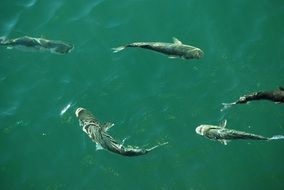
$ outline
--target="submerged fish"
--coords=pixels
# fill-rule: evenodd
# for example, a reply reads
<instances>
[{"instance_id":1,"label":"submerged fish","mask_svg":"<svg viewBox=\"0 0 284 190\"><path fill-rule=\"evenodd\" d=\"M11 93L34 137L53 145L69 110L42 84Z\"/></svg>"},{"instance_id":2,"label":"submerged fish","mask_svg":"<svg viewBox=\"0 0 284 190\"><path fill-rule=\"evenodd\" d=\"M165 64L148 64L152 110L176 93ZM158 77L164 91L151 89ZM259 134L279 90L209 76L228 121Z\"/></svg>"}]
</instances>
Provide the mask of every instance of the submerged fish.
<instances>
[{"instance_id":1,"label":"submerged fish","mask_svg":"<svg viewBox=\"0 0 284 190\"><path fill-rule=\"evenodd\" d=\"M59 41L49 40L42 38L35 38L27 36L23 36L25 37L22 37L14 39L6 39L2 37L0 40L0 45L2 46L6 46L8 50L9 49L17 48L20 49L41 50L49 51L53 53L64 54L71 52L74 47L73 45L63 42Z\"/></svg>"},{"instance_id":2,"label":"submerged fish","mask_svg":"<svg viewBox=\"0 0 284 190\"><path fill-rule=\"evenodd\" d=\"M82 126L83 130L97 145L97 147L100 147L109 151L112 152L125 156L137 156L146 154L151 151L160 146L167 144L167 142L163 143L147 149L140 148L129 146L125 147L124 145L119 143L112 137L107 133L107 130L113 126L114 124L109 123L103 124L99 123L97 119L95 118L91 112L83 108L78 108L75 113L79 120L80 126Z\"/></svg>"},{"instance_id":3,"label":"submerged fish","mask_svg":"<svg viewBox=\"0 0 284 190\"><path fill-rule=\"evenodd\" d=\"M265 137L263 136L250 133L242 132L244 131L239 131L231 129L227 129L225 128L227 121L225 120L223 124L220 125L222 126L206 125L201 125L197 127L195 131L196 131L197 134L201 135L213 140L216 140L224 144L225 145L227 145L228 141L231 140L236 140L240 139L247 140L267 140L265 141L272 140L277 140L284 139L284 136L282 135L276 135L272 137Z\"/></svg>"},{"instance_id":4,"label":"submerged fish","mask_svg":"<svg viewBox=\"0 0 284 190\"><path fill-rule=\"evenodd\" d=\"M245 104L251 101L258 100L269 100L278 103L284 103L284 89L283 87L279 87L279 89L272 91L265 91L255 92L251 94L245 95L240 97L239 100L236 101L231 103L223 103L224 107L222 110L226 109L230 107L235 104Z\"/></svg>"},{"instance_id":5,"label":"submerged fish","mask_svg":"<svg viewBox=\"0 0 284 190\"><path fill-rule=\"evenodd\" d=\"M185 59L198 59L202 58L204 54L202 50L196 47L188 45L182 44L183 43L176 38L172 38L174 43L153 42L137 42L118 47L113 49L115 53L120 51L128 47L138 47L147 49L151 50L165 54L169 56L169 58L177 58L177 57Z\"/></svg>"}]
</instances>

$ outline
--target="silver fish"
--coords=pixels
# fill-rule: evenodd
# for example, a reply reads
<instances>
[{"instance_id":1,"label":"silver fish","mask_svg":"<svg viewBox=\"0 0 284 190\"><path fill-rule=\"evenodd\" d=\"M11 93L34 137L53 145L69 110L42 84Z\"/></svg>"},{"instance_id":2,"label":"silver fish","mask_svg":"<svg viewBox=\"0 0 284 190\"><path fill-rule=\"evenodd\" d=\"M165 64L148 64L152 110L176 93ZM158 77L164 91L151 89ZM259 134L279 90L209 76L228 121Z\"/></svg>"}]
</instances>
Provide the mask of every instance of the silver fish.
<instances>
[{"instance_id":1,"label":"silver fish","mask_svg":"<svg viewBox=\"0 0 284 190\"><path fill-rule=\"evenodd\" d=\"M59 41L49 40L42 38L35 38L27 36L23 36L25 37L22 37L14 39L5 39L3 36L0 40L0 45L2 46L6 46L8 50L9 49L13 49L14 48L21 49L26 50L24 49L31 50L42 50L49 51L53 53L61 54L65 54L70 52L73 50L74 46L70 44L63 42Z\"/></svg>"},{"instance_id":2,"label":"silver fish","mask_svg":"<svg viewBox=\"0 0 284 190\"><path fill-rule=\"evenodd\" d=\"M256 92L246 95L240 97L239 100L236 101L231 103L222 103L223 107L224 106L221 110L222 111L232 106L232 105L239 104L245 104L251 101L260 100L267 100L272 101L276 103L284 103L284 88L282 87L278 87L280 88L273 91L264 91Z\"/></svg>"},{"instance_id":3,"label":"silver fish","mask_svg":"<svg viewBox=\"0 0 284 190\"><path fill-rule=\"evenodd\" d=\"M109 123L103 124L99 123L97 119L95 118L91 112L83 108L78 108L75 113L79 120L80 125L85 133L99 146L96 147L100 147L109 151L112 152L125 156L137 156L146 154L160 146L167 144L167 142L146 149L135 147L129 146L125 147L124 145L119 143L111 136L107 133L107 130L113 126L115 124Z\"/></svg>"},{"instance_id":4,"label":"silver fish","mask_svg":"<svg viewBox=\"0 0 284 190\"><path fill-rule=\"evenodd\" d=\"M181 41L176 38L172 38L174 43L153 42L137 42L129 44L115 48L113 48L114 53L121 51L126 48L129 47L136 47L143 48L151 50L165 54L169 56L169 58L174 58L193 59L199 59L203 57L204 53L202 50L196 47L188 45L183 44Z\"/></svg>"},{"instance_id":5,"label":"silver fish","mask_svg":"<svg viewBox=\"0 0 284 190\"><path fill-rule=\"evenodd\" d=\"M227 121L225 119L224 123L219 126L209 125L201 125L196 128L196 133L202 136L204 136L212 140L216 140L224 144L225 145L227 145L228 141L231 140L237 140L241 139L246 140L267 140L265 141L272 140L277 140L284 139L284 136L282 135L276 135L269 138L270 137L265 137L263 136L250 133L242 132L244 131L239 131L231 129L225 129Z\"/></svg>"}]
</instances>

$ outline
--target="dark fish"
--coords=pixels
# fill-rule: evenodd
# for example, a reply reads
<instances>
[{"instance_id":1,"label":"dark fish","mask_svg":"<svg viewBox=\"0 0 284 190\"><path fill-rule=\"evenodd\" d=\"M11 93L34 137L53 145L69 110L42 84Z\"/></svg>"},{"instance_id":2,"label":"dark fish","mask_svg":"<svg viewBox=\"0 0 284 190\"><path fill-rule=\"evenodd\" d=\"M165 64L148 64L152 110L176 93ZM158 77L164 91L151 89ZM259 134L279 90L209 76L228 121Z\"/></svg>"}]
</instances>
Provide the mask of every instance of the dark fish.
<instances>
[{"instance_id":1,"label":"dark fish","mask_svg":"<svg viewBox=\"0 0 284 190\"><path fill-rule=\"evenodd\" d=\"M146 154L151 151L160 146L164 145L168 142L160 144L150 148L145 149L136 147L129 146L125 147L124 145L119 143L112 137L107 133L107 130L115 124L108 123L104 124L99 123L97 119L95 118L91 112L83 108L78 108L75 113L79 120L80 126L82 126L84 132L98 145L102 148L121 155L126 156L137 156Z\"/></svg>"},{"instance_id":2,"label":"dark fish","mask_svg":"<svg viewBox=\"0 0 284 190\"><path fill-rule=\"evenodd\" d=\"M235 104L245 104L251 101L258 100L269 100L278 103L284 103L284 89L283 87L279 87L279 89L272 91L265 91L255 92L251 94L245 95L240 97L239 100L236 101L231 103L223 103L224 107L222 110L226 109Z\"/></svg>"},{"instance_id":3,"label":"dark fish","mask_svg":"<svg viewBox=\"0 0 284 190\"><path fill-rule=\"evenodd\" d=\"M284 136L282 135L276 135L270 138L259 135L244 132L231 129L226 129L225 127L227 122L225 121L221 126L207 125L201 125L197 127L195 131L196 131L197 134L201 135L213 140L216 140L226 145L227 145L228 141L231 140L237 140L241 139L246 140L267 140L265 141L272 140L277 140L284 139Z\"/></svg>"},{"instance_id":4,"label":"dark fish","mask_svg":"<svg viewBox=\"0 0 284 190\"><path fill-rule=\"evenodd\" d=\"M198 59L202 58L204 54L202 50L196 47L188 45L182 44L183 43L176 38L173 38L174 43L153 42L137 42L118 47L113 49L115 53L120 51L128 47L138 47L147 49L162 53L170 56L168 57L170 58L177 58L177 57L185 59Z\"/></svg>"},{"instance_id":5,"label":"dark fish","mask_svg":"<svg viewBox=\"0 0 284 190\"><path fill-rule=\"evenodd\" d=\"M63 42L59 41L49 40L42 38L35 38L27 36L23 36L25 37L22 37L14 39L6 39L2 37L0 40L0 45L3 46L7 46L8 49L18 48L19 49L42 50L49 51L53 53L61 54L65 54L71 52L74 47L73 45Z\"/></svg>"}]
</instances>

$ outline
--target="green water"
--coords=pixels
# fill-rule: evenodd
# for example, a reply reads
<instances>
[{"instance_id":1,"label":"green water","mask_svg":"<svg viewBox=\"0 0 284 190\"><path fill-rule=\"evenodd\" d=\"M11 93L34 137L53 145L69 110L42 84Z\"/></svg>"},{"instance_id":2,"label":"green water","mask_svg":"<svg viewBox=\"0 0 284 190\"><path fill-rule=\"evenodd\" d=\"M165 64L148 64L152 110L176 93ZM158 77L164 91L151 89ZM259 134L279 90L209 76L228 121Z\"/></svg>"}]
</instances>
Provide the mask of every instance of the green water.
<instances>
[{"instance_id":1,"label":"green water","mask_svg":"<svg viewBox=\"0 0 284 190\"><path fill-rule=\"evenodd\" d=\"M241 0L237 1L165 0L90 0L78 1L56 0L2 0L0 4L0 36L13 38L26 35L70 42L75 45L74 51L65 55L58 55L47 52L27 52L0 47L0 190L21 189L42 189L46 190L77 189L116 190L141 189L178 190L237 189L284 190L284 141L263 142L235 141L226 146L204 138L195 133L195 128L201 124L218 124L225 119L229 120L226 127L268 136L284 133L284 105L264 101L236 106L221 113L222 102L232 102L245 93L262 90L272 90L284 84L284 23L284 2L280 0ZM103 150L97 151L94 144L82 131L74 114L77 107L84 107L90 110L103 122L109 121L116 123L109 133L119 140L128 137L126 144L141 146L150 146L167 140L169 144L143 156L130 158L117 155ZM141 49L128 49L113 55L111 48L127 43L138 41L153 41L172 42L172 37L176 37L186 44L197 46L205 52L204 58L200 60L169 59L164 55Z\"/></svg>"}]
</instances>

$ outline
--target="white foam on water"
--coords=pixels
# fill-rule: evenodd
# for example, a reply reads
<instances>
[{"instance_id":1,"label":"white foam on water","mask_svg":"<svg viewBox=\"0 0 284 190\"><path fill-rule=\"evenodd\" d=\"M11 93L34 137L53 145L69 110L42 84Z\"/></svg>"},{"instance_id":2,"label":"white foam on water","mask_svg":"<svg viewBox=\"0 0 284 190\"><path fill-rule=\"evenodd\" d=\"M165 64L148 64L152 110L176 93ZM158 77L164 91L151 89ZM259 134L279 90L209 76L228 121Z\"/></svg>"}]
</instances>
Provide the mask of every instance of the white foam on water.
<instances>
[{"instance_id":1,"label":"white foam on water","mask_svg":"<svg viewBox=\"0 0 284 190\"><path fill-rule=\"evenodd\" d=\"M66 111L71 107L71 103L67 104L61 111L60 114L62 117L63 113L64 115Z\"/></svg>"}]
</instances>

